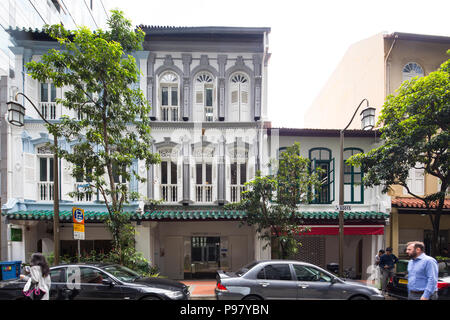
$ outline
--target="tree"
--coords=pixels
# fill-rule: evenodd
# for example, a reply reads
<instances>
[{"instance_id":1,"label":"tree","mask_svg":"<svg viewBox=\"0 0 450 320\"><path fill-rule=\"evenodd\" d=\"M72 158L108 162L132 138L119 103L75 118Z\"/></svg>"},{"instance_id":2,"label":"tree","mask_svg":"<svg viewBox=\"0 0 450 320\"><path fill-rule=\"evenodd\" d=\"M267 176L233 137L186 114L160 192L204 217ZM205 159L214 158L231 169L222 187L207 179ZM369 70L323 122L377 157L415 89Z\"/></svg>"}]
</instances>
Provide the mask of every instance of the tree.
<instances>
[{"instance_id":1,"label":"tree","mask_svg":"<svg viewBox=\"0 0 450 320\"><path fill-rule=\"evenodd\" d=\"M71 195L79 195L99 190L102 196L109 214L107 224L112 234L114 251L119 257L120 262L124 263L125 255L134 252L134 230L127 214L123 213L123 206L131 199L136 199L140 196L136 191L130 192L128 185L132 178L142 182L146 182L133 167L133 163L138 160L145 161L146 168L159 161L159 156L151 153L149 148L151 144L149 112L150 107L141 90L136 87L139 73L135 60L130 54L134 51L141 50L145 34L140 28L133 30L131 22L124 18L122 11L113 11L108 21L109 30L98 30L91 32L86 26L74 31L67 30L61 25L45 26L45 31L60 44L62 50L52 49L38 62L33 61L27 64L27 68L32 77L42 82L52 81L56 87L64 87L69 89L58 102L74 114L84 115L82 120L65 114L57 126L48 127L51 134L65 137L68 142L76 144L70 150L59 147L56 152L74 166L71 174L75 177L83 177L88 183L87 190L76 190Z\"/></svg>"},{"instance_id":2,"label":"tree","mask_svg":"<svg viewBox=\"0 0 450 320\"><path fill-rule=\"evenodd\" d=\"M238 203L228 204L227 208L247 211L246 224L256 226L261 239L279 246L275 248L283 260L295 254L301 244L298 240L298 235L308 230L301 226L301 216L297 211L299 203L310 203L313 199L315 194L314 190L319 188L320 184L318 172L311 172L309 159L300 156L300 144L296 143L280 154L277 176L261 176L259 172L255 179L245 184L246 190L242 194L242 200Z\"/></svg>"},{"instance_id":3,"label":"tree","mask_svg":"<svg viewBox=\"0 0 450 320\"><path fill-rule=\"evenodd\" d=\"M449 139L450 99L450 60L448 60L436 71L424 77L412 79L403 83L394 95L387 96L377 125L382 124L381 137L385 144L364 154L357 154L349 159L348 163L357 166L361 166L365 173L364 186L382 185L385 193L394 185L399 185L405 188L410 195L423 201L433 227L432 248L432 255L438 255L438 237L441 217L446 191L449 186L449 174L450 162L448 152ZM422 196L416 194L408 187L407 180L410 168L423 169L426 174L436 177L440 182L440 189L435 193ZM450 50L446 53L450 54Z\"/></svg>"}]
</instances>

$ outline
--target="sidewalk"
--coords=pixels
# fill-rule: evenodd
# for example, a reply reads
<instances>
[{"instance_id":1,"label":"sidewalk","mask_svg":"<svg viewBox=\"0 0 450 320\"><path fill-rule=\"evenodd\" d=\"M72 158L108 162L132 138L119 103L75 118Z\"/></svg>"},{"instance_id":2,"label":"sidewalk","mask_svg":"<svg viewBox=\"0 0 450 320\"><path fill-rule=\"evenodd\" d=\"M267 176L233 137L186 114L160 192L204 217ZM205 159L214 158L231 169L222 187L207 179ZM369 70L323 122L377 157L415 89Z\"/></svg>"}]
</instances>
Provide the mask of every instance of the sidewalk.
<instances>
[{"instance_id":1,"label":"sidewalk","mask_svg":"<svg viewBox=\"0 0 450 320\"><path fill-rule=\"evenodd\" d=\"M190 287L191 298L194 299L215 299L215 295L214 290L216 286L216 280L183 280L179 282L181 282Z\"/></svg>"}]
</instances>

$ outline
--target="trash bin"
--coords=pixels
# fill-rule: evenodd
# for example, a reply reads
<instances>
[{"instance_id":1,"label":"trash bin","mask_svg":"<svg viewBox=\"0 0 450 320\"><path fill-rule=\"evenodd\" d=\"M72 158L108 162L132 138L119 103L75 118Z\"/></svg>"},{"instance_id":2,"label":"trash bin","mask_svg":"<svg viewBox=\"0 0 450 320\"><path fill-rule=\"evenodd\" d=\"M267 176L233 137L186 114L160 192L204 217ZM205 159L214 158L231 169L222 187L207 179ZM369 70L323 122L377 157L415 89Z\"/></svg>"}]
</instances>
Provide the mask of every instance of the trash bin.
<instances>
[{"instance_id":1,"label":"trash bin","mask_svg":"<svg viewBox=\"0 0 450 320\"><path fill-rule=\"evenodd\" d=\"M327 264L327 270L333 273L337 274L339 271L339 264L337 263L331 263Z\"/></svg>"},{"instance_id":2,"label":"trash bin","mask_svg":"<svg viewBox=\"0 0 450 320\"><path fill-rule=\"evenodd\" d=\"M4 262L0 262L0 266L1 270L0 275L0 280L4 280L17 279L20 277L21 269L21 261L2 261Z\"/></svg>"}]
</instances>

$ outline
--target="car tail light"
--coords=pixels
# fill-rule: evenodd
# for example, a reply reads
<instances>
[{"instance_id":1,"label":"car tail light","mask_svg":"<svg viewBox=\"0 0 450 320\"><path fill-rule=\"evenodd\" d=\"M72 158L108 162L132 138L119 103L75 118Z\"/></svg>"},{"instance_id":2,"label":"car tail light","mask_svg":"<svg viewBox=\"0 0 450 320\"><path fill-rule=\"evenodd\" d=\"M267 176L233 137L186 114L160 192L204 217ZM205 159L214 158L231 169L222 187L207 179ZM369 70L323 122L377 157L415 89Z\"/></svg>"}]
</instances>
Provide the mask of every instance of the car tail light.
<instances>
[{"instance_id":1,"label":"car tail light","mask_svg":"<svg viewBox=\"0 0 450 320\"><path fill-rule=\"evenodd\" d=\"M227 291L227 288L224 286L219 282L217 284L217 290L222 291Z\"/></svg>"},{"instance_id":2,"label":"car tail light","mask_svg":"<svg viewBox=\"0 0 450 320\"><path fill-rule=\"evenodd\" d=\"M446 288L450 288L450 283L442 282L438 282L437 284L438 290L440 290Z\"/></svg>"}]
</instances>

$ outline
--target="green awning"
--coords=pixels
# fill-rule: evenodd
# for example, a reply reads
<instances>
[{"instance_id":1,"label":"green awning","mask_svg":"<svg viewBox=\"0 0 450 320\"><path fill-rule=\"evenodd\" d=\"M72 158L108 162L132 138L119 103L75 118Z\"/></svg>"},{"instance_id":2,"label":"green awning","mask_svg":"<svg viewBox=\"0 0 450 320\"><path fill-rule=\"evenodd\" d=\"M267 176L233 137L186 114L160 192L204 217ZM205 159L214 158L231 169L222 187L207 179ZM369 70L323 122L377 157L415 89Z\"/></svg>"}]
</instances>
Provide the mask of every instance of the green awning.
<instances>
[{"instance_id":1,"label":"green awning","mask_svg":"<svg viewBox=\"0 0 450 320\"><path fill-rule=\"evenodd\" d=\"M244 220L247 214L243 211L225 210L156 210L151 212L146 212L140 215L135 212L131 213L131 221L152 221L171 220L175 221L196 220ZM53 220L53 210L32 210L28 211L21 211L10 213L5 212L2 214L11 220L34 220L49 221ZM344 212L344 220L379 220L388 218L389 214L380 212L368 211L366 212L361 211L357 212ZM315 212L306 211L297 213L300 219L311 220L337 220L339 213L334 211L327 211ZM104 222L108 216L108 212L85 211L85 220L87 223L92 222ZM72 211L60 211L59 217L61 222L72 223Z\"/></svg>"}]
</instances>

